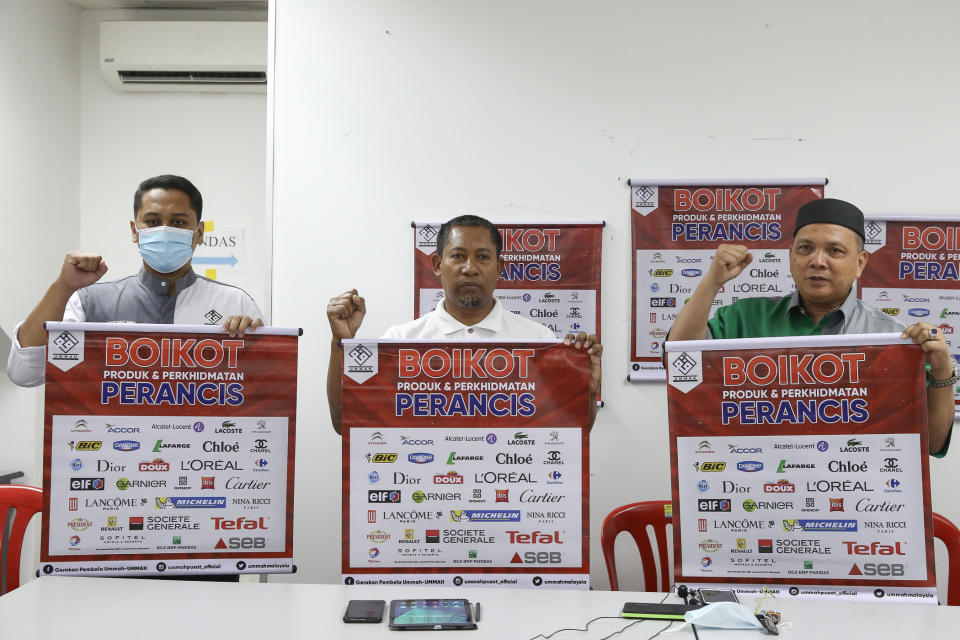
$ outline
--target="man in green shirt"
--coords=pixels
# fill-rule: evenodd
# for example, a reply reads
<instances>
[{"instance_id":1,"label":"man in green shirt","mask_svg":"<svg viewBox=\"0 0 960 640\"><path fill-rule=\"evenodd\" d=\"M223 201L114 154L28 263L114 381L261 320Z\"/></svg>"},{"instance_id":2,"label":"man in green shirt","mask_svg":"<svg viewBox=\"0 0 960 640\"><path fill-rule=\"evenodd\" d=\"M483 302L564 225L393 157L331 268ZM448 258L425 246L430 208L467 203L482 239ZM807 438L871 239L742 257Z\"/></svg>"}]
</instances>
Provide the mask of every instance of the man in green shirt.
<instances>
[{"instance_id":1,"label":"man in green shirt","mask_svg":"<svg viewBox=\"0 0 960 640\"><path fill-rule=\"evenodd\" d=\"M713 301L722 287L741 273L753 261L753 256L744 245L720 245L707 272L677 317L669 334L670 340L692 340L714 338L740 338L890 332L898 331L921 346L926 355L929 382L927 399L930 454L941 456L946 455L954 417L953 387L960 378L943 335L934 325L922 321L906 327L858 299L852 285L865 269L869 255L864 249L863 214L856 206L841 200L823 199L806 203L798 211L793 243L790 249L790 269L797 288L793 294L780 298L747 298L717 309L714 318L708 320Z\"/></svg>"}]
</instances>

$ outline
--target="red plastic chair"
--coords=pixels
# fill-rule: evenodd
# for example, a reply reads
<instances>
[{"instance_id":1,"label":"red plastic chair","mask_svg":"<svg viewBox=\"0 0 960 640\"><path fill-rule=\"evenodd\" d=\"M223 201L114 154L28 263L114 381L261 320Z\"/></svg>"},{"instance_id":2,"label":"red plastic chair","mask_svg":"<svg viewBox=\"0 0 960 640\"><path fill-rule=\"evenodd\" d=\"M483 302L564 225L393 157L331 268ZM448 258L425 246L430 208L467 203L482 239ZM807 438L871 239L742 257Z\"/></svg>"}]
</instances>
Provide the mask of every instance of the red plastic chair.
<instances>
[{"instance_id":1,"label":"red plastic chair","mask_svg":"<svg viewBox=\"0 0 960 640\"><path fill-rule=\"evenodd\" d=\"M672 523L672 517L667 517L665 509L671 505L671 501L647 501L629 504L616 508L608 514L603 523L601 531L601 546L612 590L619 590L614 549L615 540L619 533L626 531L631 534L640 552L644 581L644 590L650 592L667 592L671 583L672 570L669 564L668 553L669 545L673 544L672 537L668 539L666 525ZM652 526L657 549L656 558L647 529L648 526ZM660 583L657 583L657 566L661 569Z\"/></svg>"},{"instance_id":2,"label":"red plastic chair","mask_svg":"<svg viewBox=\"0 0 960 640\"><path fill-rule=\"evenodd\" d=\"M671 505L670 501L649 501L629 504L616 508L605 518L601 532L601 546L612 590L619 590L614 549L614 542L619 533L626 531L632 535L640 553L644 579L644 590L664 592L669 589L671 572L668 562L668 545L673 543L667 539L666 526L673 518L665 516L665 507ZM933 513L934 537L943 541L948 551L948 566L947 605L960 606L960 528L940 514ZM658 554L655 558L647 526L652 526ZM662 569L659 586L656 579L658 565Z\"/></svg>"},{"instance_id":3,"label":"red plastic chair","mask_svg":"<svg viewBox=\"0 0 960 640\"><path fill-rule=\"evenodd\" d=\"M934 537L943 541L947 549L948 555L948 565L947 604L951 606L960 605L960 529L948 519L938 513L933 513Z\"/></svg>"},{"instance_id":4,"label":"red plastic chair","mask_svg":"<svg viewBox=\"0 0 960 640\"><path fill-rule=\"evenodd\" d=\"M35 487L15 485L0 485L0 558L5 562L6 570L5 575L0 575L0 596L19 587L22 546L26 529L34 515L42 510L42 489ZM4 548L3 544L4 529L8 519L10 508L16 510L8 542Z\"/></svg>"}]
</instances>

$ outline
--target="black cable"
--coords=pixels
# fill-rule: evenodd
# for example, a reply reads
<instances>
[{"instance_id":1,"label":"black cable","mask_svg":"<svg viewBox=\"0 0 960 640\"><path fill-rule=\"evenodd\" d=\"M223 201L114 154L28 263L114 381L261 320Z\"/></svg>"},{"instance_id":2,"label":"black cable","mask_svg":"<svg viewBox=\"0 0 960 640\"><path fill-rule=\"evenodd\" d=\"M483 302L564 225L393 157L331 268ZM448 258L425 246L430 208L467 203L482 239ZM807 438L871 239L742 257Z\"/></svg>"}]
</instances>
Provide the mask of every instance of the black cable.
<instances>
[{"instance_id":1,"label":"black cable","mask_svg":"<svg viewBox=\"0 0 960 640\"><path fill-rule=\"evenodd\" d=\"M608 619L624 620L623 616L599 616L588 621L582 629L578 628L563 628L556 630L548 635L539 634L529 639L532 640L537 640L541 638L547 640L557 634L566 631L587 632L591 624L597 620ZM621 633L632 626L641 622L647 621L647 619L639 619L633 621L611 634L599 640L607 640L612 637ZM671 594L675 584L671 584L668 588L667 592L658 604L662 604ZM655 637L674 623L672 622L650 638Z\"/></svg>"},{"instance_id":2,"label":"black cable","mask_svg":"<svg viewBox=\"0 0 960 640\"><path fill-rule=\"evenodd\" d=\"M673 625L675 621L671 621L670 623L661 629L655 634L654 635L649 637L648 640L652 640L658 636L664 631L669 628Z\"/></svg>"},{"instance_id":3,"label":"black cable","mask_svg":"<svg viewBox=\"0 0 960 640\"><path fill-rule=\"evenodd\" d=\"M539 634L529 639L532 640L536 640L540 638L547 640L557 634L566 631L586 632L589 630L589 626L595 621L605 619L610 619L623 620L623 616L599 616L588 621L583 629L577 628L563 628L556 630L548 635ZM626 628L637 622L641 622L644 620L639 620L631 623L631 625L626 625L621 631Z\"/></svg>"}]
</instances>

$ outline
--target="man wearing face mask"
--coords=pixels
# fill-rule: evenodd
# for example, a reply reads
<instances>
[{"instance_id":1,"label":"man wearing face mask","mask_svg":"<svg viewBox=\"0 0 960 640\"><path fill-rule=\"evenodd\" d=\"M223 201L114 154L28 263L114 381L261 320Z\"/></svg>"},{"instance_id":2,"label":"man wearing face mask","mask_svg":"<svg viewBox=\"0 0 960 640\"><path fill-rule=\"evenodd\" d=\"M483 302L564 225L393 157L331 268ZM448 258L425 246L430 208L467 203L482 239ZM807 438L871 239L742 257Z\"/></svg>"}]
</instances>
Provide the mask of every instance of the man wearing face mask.
<instances>
[{"instance_id":1,"label":"man wearing face mask","mask_svg":"<svg viewBox=\"0 0 960 640\"><path fill-rule=\"evenodd\" d=\"M67 254L58 277L28 317L16 327L7 370L12 381L21 386L36 386L44 382L46 332L43 324L47 321L87 322L125 322L167 324L218 324L233 337L262 325L262 313L251 297L241 289L195 275L191 265L193 251L203 238L201 194L189 180L178 176L162 175L142 181L134 195L134 220L130 222L132 241L138 245L144 262L138 274L111 282L98 282L108 269L101 255L76 251Z\"/></svg>"}]
</instances>

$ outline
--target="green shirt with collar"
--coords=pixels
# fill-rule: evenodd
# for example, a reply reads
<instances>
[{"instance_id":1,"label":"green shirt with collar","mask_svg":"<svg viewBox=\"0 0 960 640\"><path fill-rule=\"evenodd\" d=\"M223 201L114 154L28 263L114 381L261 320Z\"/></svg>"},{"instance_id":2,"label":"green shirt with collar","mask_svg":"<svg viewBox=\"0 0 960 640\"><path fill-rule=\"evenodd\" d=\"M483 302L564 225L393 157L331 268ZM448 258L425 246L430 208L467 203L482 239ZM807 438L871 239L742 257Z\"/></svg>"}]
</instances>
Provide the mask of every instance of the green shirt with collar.
<instances>
[{"instance_id":1,"label":"green shirt with collar","mask_svg":"<svg viewBox=\"0 0 960 640\"><path fill-rule=\"evenodd\" d=\"M745 298L717 309L714 317L708 320L707 339L723 339L875 333L898 333L906 329L904 325L857 298L855 291L852 287L845 300L839 308L824 315L819 322L814 323L803 307L796 291L784 297L754 298ZM948 450L952 433L952 427L943 446L934 456L940 458L944 457Z\"/></svg>"}]
</instances>

